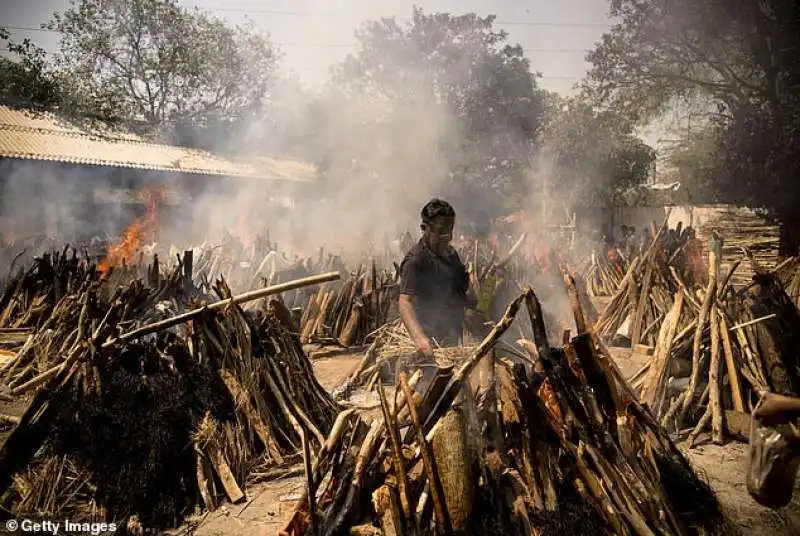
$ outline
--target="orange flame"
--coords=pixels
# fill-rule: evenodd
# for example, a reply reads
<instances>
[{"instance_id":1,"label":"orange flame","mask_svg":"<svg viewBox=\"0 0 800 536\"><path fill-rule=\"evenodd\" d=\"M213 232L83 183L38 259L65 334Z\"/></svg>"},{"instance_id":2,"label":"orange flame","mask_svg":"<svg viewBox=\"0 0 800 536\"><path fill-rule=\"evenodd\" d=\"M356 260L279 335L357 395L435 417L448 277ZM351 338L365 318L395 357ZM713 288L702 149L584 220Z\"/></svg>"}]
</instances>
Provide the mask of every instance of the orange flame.
<instances>
[{"instance_id":1,"label":"orange flame","mask_svg":"<svg viewBox=\"0 0 800 536\"><path fill-rule=\"evenodd\" d=\"M158 230L158 221L157 214L158 204L166 199L167 191L164 187L150 187L139 192L139 196L143 199L146 207L146 214L130 225L123 231L119 242L110 247L105 257L97 267L103 278L108 277L110 270L114 267L133 264L137 253L146 241L154 239Z\"/></svg>"},{"instance_id":2,"label":"orange flame","mask_svg":"<svg viewBox=\"0 0 800 536\"><path fill-rule=\"evenodd\" d=\"M233 234L241 243L246 250L254 247L256 240L256 233L252 231L251 217L252 207L248 207L239 210L237 214L235 229Z\"/></svg>"}]
</instances>

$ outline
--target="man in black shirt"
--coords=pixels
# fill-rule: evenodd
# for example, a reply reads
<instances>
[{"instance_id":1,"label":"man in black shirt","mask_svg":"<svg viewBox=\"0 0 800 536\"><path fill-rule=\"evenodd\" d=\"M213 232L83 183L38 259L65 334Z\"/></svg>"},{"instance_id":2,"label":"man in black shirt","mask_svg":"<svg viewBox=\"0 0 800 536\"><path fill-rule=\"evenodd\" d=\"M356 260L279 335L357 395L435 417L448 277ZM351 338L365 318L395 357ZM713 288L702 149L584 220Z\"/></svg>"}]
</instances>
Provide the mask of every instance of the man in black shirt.
<instances>
[{"instance_id":1,"label":"man in black shirt","mask_svg":"<svg viewBox=\"0 0 800 536\"><path fill-rule=\"evenodd\" d=\"M399 303L400 316L419 353L430 356L434 345L443 347L460 345L465 308L475 306L476 300L469 290L469 274L451 243L455 221L455 211L449 203L439 199L433 199L424 206L421 212L423 236L406 255L401 265L401 285Z\"/></svg>"}]
</instances>

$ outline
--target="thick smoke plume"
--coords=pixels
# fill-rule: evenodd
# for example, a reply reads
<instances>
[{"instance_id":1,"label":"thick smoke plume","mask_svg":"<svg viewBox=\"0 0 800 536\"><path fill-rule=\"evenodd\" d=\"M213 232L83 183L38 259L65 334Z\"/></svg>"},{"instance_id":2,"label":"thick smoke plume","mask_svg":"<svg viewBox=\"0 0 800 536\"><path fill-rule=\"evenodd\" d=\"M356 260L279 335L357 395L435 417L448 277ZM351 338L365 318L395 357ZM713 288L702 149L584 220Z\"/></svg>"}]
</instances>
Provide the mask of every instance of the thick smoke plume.
<instances>
[{"instance_id":1,"label":"thick smoke plume","mask_svg":"<svg viewBox=\"0 0 800 536\"><path fill-rule=\"evenodd\" d=\"M325 178L316 186L265 181L203 179L204 187L194 187L190 197L183 195L182 207L159 210L159 243L184 248L204 242L218 243L229 233L248 245L268 232L271 241L290 254L313 255L320 246L353 260L381 249L408 229L416 236L420 208L428 199L437 196L453 199L455 166L464 162L466 140L463 121L440 100L430 67L416 64L413 59L398 57L396 62L381 65L382 73L402 72L402 76L385 76L378 92L367 76L343 89L336 78L312 90L301 86L291 74L295 65L284 64L262 113L240 128L237 135L219 133L218 149L239 153L234 158L266 153L277 159L291 158L316 163ZM35 166L36 171L12 172L2 201L16 222L15 239L31 216L23 208L42 202L58 215L58 226L45 226L49 235L63 241L79 241L95 236L117 240L125 227L141 216L121 202L107 201L91 214L84 214L78 205L63 201L76 188L84 188L84 200L93 196L88 191L125 174L142 175L141 171L96 169L78 165L67 174L61 167L43 168ZM356 10L351 3L319 2L303 10L332 13L321 26L320 19L299 17L292 25L292 33L315 35L320 42L342 40L324 29L345 26L355 29L361 23L394 12L406 17L412 13L410 2L359 3ZM475 195L454 203L463 223L467 214L491 213L489 196ZM467 52L448 72L447 84L467 84L475 68ZM510 130L490 133L502 144L518 144L523 152L530 148ZM16 173L35 173L46 185L37 195L25 189L30 181ZM171 174L151 174L150 180L173 183ZM306 67L312 68L313 56L308 54Z\"/></svg>"}]
</instances>

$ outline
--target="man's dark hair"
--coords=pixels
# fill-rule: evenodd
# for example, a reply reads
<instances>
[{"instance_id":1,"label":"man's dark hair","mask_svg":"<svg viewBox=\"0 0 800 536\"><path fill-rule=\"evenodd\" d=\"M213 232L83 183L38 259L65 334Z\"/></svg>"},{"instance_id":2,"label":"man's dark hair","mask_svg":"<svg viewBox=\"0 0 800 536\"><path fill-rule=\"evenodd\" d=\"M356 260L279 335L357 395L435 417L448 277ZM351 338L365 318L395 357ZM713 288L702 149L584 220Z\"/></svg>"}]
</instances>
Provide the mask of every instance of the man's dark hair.
<instances>
[{"instance_id":1,"label":"man's dark hair","mask_svg":"<svg viewBox=\"0 0 800 536\"><path fill-rule=\"evenodd\" d=\"M440 218L455 218L455 210L449 203L441 199L435 198L428 202L421 210L421 218L424 223L431 223Z\"/></svg>"}]
</instances>

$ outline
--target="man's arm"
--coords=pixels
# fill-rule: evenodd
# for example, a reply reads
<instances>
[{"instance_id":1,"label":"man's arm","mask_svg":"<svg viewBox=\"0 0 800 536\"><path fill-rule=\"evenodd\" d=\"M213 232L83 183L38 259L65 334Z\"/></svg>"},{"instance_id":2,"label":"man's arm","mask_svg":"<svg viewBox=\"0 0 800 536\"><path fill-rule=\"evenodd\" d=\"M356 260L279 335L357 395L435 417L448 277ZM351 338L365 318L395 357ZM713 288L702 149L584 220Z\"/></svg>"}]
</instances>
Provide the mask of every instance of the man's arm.
<instances>
[{"instance_id":1,"label":"man's arm","mask_svg":"<svg viewBox=\"0 0 800 536\"><path fill-rule=\"evenodd\" d=\"M417 258L409 255L403 262L401 266L401 283L398 307L400 317L409 334L418 350L423 353L428 354L432 351L431 344L420 323L413 305L414 296L418 294L420 281L420 271Z\"/></svg>"},{"instance_id":2,"label":"man's arm","mask_svg":"<svg viewBox=\"0 0 800 536\"><path fill-rule=\"evenodd\" d=\"M793 397L767 392L762 393L761 401L754 412L757 417L768 417L785 414L789 417L797 416L800 412L800 398Z\"/></svg>"},{"instance_id":3,"label":"man's arm","mask_svg":"<svg viewBox=\"0 0 800 536\"><path fill-rule=\"evenodd\" d=\"M398 306L401 320L409 333L417 349L423 353L428 353L432 350L430 342L420 324L414 309L412 296L407 294L400 294Z\"/></svg>"}]
</instances>

